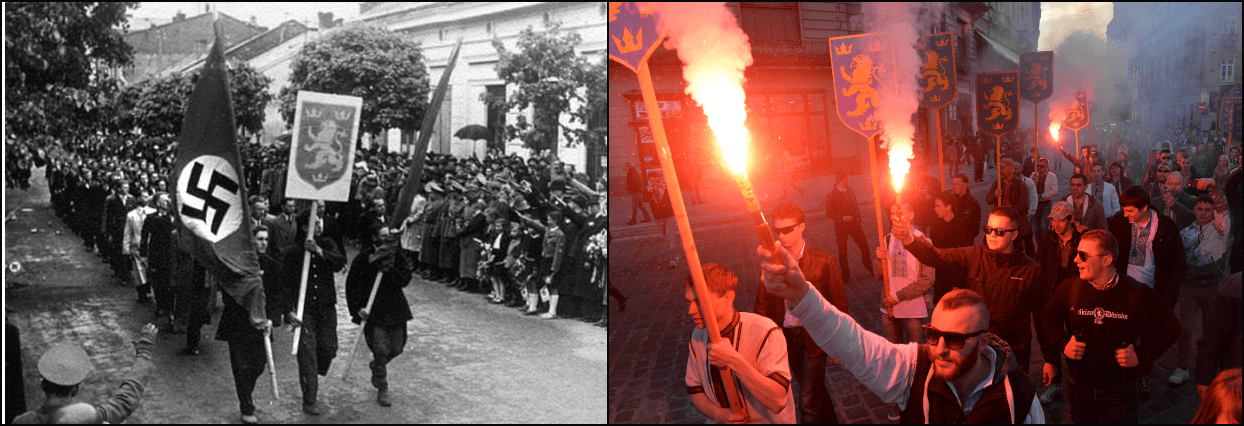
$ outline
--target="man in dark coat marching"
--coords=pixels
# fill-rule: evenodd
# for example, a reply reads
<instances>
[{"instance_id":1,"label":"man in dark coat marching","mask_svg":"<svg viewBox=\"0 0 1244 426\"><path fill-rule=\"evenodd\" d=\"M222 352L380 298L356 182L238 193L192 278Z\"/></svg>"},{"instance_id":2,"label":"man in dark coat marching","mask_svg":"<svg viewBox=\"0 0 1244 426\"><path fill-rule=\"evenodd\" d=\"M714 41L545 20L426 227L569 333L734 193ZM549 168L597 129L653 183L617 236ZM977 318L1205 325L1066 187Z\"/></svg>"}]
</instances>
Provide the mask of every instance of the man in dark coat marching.
<instances>
[{"instance_id":1,"label":"man in dark coat marching","mask_svg":"<svg viewBox=\"0 0 1244 426\"><path fill-rule=\"evenodd\" d=\"M388 392L387 363L402 353L407 339L406 322L413 319L409 305L402 290L412 279L405 257L397 252L397 246L393 244L389 229L377 224L371 231L373 244L363 247L354 260L346 281L347 304L354 323L366 322L363 331L368 347L372 352L374 359L369 365L372 372L372 383L377 389L377 403L383 406L391 406ZM371 307L366 308L378 272L383 274Z\"/></svg>"}]
</instances>

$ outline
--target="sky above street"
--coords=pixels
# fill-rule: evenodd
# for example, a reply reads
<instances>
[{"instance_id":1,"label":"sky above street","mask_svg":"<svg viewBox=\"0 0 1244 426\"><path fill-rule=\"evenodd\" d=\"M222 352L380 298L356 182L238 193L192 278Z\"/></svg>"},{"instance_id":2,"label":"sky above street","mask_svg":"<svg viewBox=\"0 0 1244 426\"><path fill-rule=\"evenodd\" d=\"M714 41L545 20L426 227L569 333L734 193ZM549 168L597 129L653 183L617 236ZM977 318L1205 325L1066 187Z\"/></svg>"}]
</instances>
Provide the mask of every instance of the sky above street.
<instances>
[{"instance_id":1,"label":"sky above street","mask_svg":"<svg viewBox=\"0 0 1244 426\"><path fill-rule=\"evenodd\" d=\"M1077 31L1083 31L1100 36L1102 39L1106 39L1106 32L1107 26L1113 17L1113 4L1104 2L1095 3L1083 2L1041 2L1040 34L1038 42L1038 51L1052 50L1067 36Z\"/></svg>"},{"instance_id":2,"label":"sky above street","mask_svg":"<svg viewBox=\"0 0 1244 426\"><path fill-rule=\"evenodd\" d=\"M212 5L222 13L243 21L249 21L253 15L260 26L272 28L290 19L296 20L314 28L318 28L318 19L317 12L333 12L334 19L343 18L346 22L356 18L359 13L359 2L324 2L302 3L257 2L143 2L135 9L130 10L130 31L142 30L150 27L150 22L144 19L152 19L157 25L170 22L172 17L179 12L185 13L187 17L196 16L203 13L208 5Z\"/></svg>"}]
</instances>

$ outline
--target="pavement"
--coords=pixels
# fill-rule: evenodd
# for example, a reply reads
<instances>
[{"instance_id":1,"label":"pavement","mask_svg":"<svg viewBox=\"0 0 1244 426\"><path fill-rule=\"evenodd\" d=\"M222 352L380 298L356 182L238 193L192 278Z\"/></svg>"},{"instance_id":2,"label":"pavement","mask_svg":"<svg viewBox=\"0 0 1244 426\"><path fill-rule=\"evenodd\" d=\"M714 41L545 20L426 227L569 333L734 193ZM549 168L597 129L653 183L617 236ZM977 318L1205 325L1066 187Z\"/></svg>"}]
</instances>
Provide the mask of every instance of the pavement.
<instances>
[{"instance_id":1,"label":"pavement","mask_svg":"<svg viewBox=\"0 0 1244 426\"><path fill-rule=\"evenodd\" d=\"M327 377L320 377L320 401L328 406L327 414L314 418L302 413L295 359L290 354L292 334L288 328L276 329L273 347L280 398L274 400L267 370L253 392L260 422L272 423L605 423L607 406L606 371L607 361L606 330L573 319L547 320L522 315L514 309L487 303L483 296L455 290L417 278L404 290L415 318L407 324L408 341L403 354L390 363L389 378L393 407L377 406L367 364L372 358L365 345L361 345L346 382L342 377L358 327L349 320L344 301L344 274L337 274L339 350ZM153 320L154 306L136 303L134 288L112 285L110 269L97 254L84 250L82 243L51 211L42 169L35 170L30 191L5 190L5 266L18 261L20 272L5 271L5 320L20 329L27 408L37 408L43 401L36 364L40 356L55 343L72 340L81 343L96 367L82 384L81 401L102 402L113 392L135 360L131 344L143 324ZM128 423L238 423L239 415L226 343L214 340L219 311L203 329L202 354L194 357L176 354L184 345L185 334L159 334L153 357L155 369L146 386L139 409L128 419ZM15 344L8 335L4 344Z\"/></svg>"},{"instance_id":2,"label":"pavement","mask_svg":"<svg viewBox=\"0 0 1244 426\"><path fill-rule=\"evenodd\" d=\"M690 334L694 327L684 300L682 282L689 273L685 258L674 269L669 266L670 253L668 243L654 223L626 224L630 217L630 198L624 194L610 195L611 250L614 257L610 267L612 284L629 298L626 311L619 311L615 303L610 309L609 349L609 423L703 423L707 419L690 404L684 382ZM733 180L702 188L704 204L686 206L701 261L724 264L740 277L735 309L752 312L760 279L754 247L760 245ZM1178 357L1174 345L1151 371L1153 394L1140 400L1140 423L1187 423L1194 415L1200 402L1191 380L1177 386L1167 383ZM887 407L843 366L828 365L826 379L840 423L897 423L886 419ZM864 258L853 243L847 246L852 278L846 284L851 316L869 331L882 335L880 298L882 282L869 276L860 261ZM832 222L824 214L824 197L834 184L834 176L811 176L795 182L807 192L791 200L802 206L808 221L804 236L808 243L839 257ZM851 176L850 183L857 195L869 247L877 247L876 217L868 174ZM770 212L780 201L781 189L776 182L755 182L763 212ZM1044 407L1048 423L1071 423L1065 392ZM1044 361L1033 333L1030 375L1036 378L1037 394L1046 390L1039 379ZM972 184L970 190L988 212L982 198L997 170L986 170L986 182ZM936 164L928 169L931 176L938 175ZM1197 323L1194 338L1200 337L1200 327Z\"/></svg>"}]
</instances>

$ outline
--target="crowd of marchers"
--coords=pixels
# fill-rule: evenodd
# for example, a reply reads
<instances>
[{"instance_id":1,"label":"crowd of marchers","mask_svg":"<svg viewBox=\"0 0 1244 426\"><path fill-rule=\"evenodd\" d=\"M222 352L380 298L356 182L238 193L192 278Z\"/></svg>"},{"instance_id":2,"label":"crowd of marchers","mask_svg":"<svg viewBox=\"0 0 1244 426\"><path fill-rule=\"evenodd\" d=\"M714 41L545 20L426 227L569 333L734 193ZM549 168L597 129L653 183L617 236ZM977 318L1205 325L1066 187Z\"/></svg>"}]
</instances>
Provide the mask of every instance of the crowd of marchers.
<instances>
[{"instance_id":1,"label":"crowd of marchers","mask_svg":"<svg viewBox=\"0 0 1244 426\"><path fill-rule=\"evenodd\" d=\"M1045 423L1044 405L1065 397L1074 423L1138 423L1141 395L1152 393L1154 363L1174 346L1178 356L1173 374L1164 380L1177 387L1192 381L1203 401L1193 423L1240 422L1241 298L1241 160L1239 144L1229 146L1219 133L1199 133L1177 144L1155 146L1148 163L1130 160L1135 147L1116 139L1105 151L1086 143L1079 153L1057 151L1071 166L1051 172L1052 161L1032 148L1026 157L1004 152L995 173L953 173L952 191L944 191L918 157L900 197L882 195L888 233L875 252L866 248L856 194L843 171L825 198L825 213L835 226L837 252L822 249L804 238L808 220L799 204L784 201L766 216L778 241L781 262L772 261L764 248L757 249L763 277L752 313L735 310L738 277L728 268L705 258L703 269L709 292L702 301L686 278L687 311L697 325L691 337L685 385L695 408L715 422L833 423L839 419L826 387L825 363L841 364L890 406L889 420L916 423ZM880 296L884 337L865 329L850 316L844 285L851 275L847 242L854 238L866 262L864 268L889 283L889 293ZM650 203L656 220L667 220L668 191L658 175L649 179L627 164L627 186L632 198L632 223ZM711 305L724 341L710 344L700 312ZM721 370L728 366L741 390L737 400L723 390ZM1033 328L1044 362L1038 371L1029 371ZM971 182L992 179L982 201L968 192ZM981 169L993 169L987 155L970 158ZM671 241L671 265L677 261L677 249ZM983 229L984 244L973 245ZM791 381L801 382L797 396Z\"/></svg>"},{"instance_id":2,"label":"crowd of marchers","mask_svg":"<svg viewBox=\"0 0 1244 426\"><path fill-rule=\"evenodd\" d=\"M411 156L367 149L356 152L348 202L320 202L315 226L310 226L312 201L287 198L284 192L288 147L240 144L253 241L259 256L269 324L254 327L243 307L222 290L217 278L178 243L178 202L172 172L177 145L156 139L139 140L89 136L80 140L49 143L39 148L21 147L22 166L44 167L54 213L79 236L86 251L99 254L111 266L113 284L135 288L138 302L151 305L159 331L186 335L181 355L199 355L204 344L201 329L219 315L216 339L228 342L242 422L257 422L251 393L264 368L263 330L289 325L303 329L297 357L304 413L320 415L325 407L317 400L319 376L324 376L337 352L337 273L345 273L345 301L353 323L366 323L364 334L374 359L369 363L379 405L390 405L386 366L405 347L407 321L413 319L404 293L412 283L421 286L437 283L485 296L481 303L507 304L522 313L546 319L575 318L607 328L607 230L605 182L582 175L550 154L525 158L490 150L483 159L428 153L406 217L394 218ZM33 420L69 415L81 380L74 372L88 367L74 348L55 348L39 359L46 401ZM131 385L91 411L96 420L119 422L136 409L149 369L135 367ZM25 189L30 169L24 174L10 174L9 184ZM304 268L308 270L304 307L297 302ZM353 259L347 259L348 248L358 249Z\"/></svg>"}]
</instances>

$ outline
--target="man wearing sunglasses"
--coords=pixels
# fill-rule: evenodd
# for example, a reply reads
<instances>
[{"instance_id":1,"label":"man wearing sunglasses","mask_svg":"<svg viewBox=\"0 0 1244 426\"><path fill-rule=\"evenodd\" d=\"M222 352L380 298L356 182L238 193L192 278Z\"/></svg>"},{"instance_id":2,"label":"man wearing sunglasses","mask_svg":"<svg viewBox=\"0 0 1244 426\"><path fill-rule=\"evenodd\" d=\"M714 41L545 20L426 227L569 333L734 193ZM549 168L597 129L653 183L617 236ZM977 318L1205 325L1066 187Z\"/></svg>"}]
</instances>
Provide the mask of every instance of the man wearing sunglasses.
<instances>
[{"instance_id":1,"label":"man wearing sunglasses","mask_svg":"<svg viewBox=\"0 0 1244 426\"><path fill-rule=\"evenodd\" d=\"M1078 276L1061 283L1042 309L1040 326L1044 328L1041 344L1046 363L1043 370L1043 382L1052 385L1057 366L1049 361L1057 362L1062 354L1067 358L1068 393L1073 423L1137 423L1138 397L1136 380L1149 374L1154 363L1180 336L1181 326L1173 311L1152 289L1116 269L1120 246L1114 236L1104 230L1092 230L1083 235L1077 248L1076 261Z\"/></svg>"},{"instance_id":2,"label":"man wearing sunglasses","mask_svg":"<svg viewBox=\"0 0 1244 426\"><path fill-rule=\"evenodd\" d=\"M913 236L908 225L899 222L892 226L892 233L919 262L939 270L956 269L964 272L965 280L956 287L972 290L983 297L989 310L989 331L1010 344L1015 350L1019 371L1027 373L1031 343L1031 315L1039 313L1040 302L1036 288L1040 267L1034 260L1019 251L1017 241L1021 217L1011 208L999 207L990 212L985 230L985 246L941 249L933 247L926 238Z\"/></svg>"},{"instance_id":3,"label":"man wearing sunglasses","mask_svg":"<svg viewBox=\"0 0 1244 426\"><path fill-rule=\"evenodd\" d=\"M760 285L753 311L758 315L766 317L783 327L791 373L801 384L800 402L802 415L800 424L837 423L836 411L825 385L827 355L813 342L797 319L787 314L780 298L767 293L765 287ZM789 251L795 254L807 280L837 308L843 312L849 312L849 305L844 286L833 256L823 250L809 245L802 236L806 226L804 212L796 203L784 202L777 205L770 216L778 242Z\"/></svg>"},{"instance_id":4,"label":"man wearing sunglasses","mask_svg":"<svg viewBox=\"0 0 1244 426\"><path fill-rule=\"evenodd\" d=\"M921 328L927 344L894 344L860 326L856 321L830 305L807 282L793 256L783 248L778 248L783 264L772 263L768 258L770 253L761 246L756 251L762 258L762 281L769 292L783 298L792 315L802 321L815 342L832 356L839 358L847 369L884 402L898 404L901 410L900 423L942 423L1039 424L1045 422L1044 414L1036 398L1033 384L1027 375L1015 369L1016 360L1007 342L989 332L990 312L982 298L973 291L961 289L948 293L934 309L930 324Z\"/></svg>"},{"instance_id":5,"label":"man wearing sunglasses","mask_svg":"<svg viewBox=\"0 0 1244 426\"><path fill-rule=\"evenodd\" d=\"M1165 189L1165 183L1170 173L1173 169L1173 165L1169 162L1161 162L1157 167L1154 173L1153 178L1144 184L1144 191L1149 195L1151 199L1160 199Z\"/></svg>"},{"instance_id":6,"label":"man wearing sunglasses","mask_svg":"<svg viewBox=\"0 0 1244 426\"><path fill-rule=\"evenodd\" d=\"M995 181L986 194L986 202L990 205L1014 209L1018 217L1028 218L1027 213L1029 209L1030 198L1027 184L1017 178L1015 163L1009 158L1003 158L999 166L1001 181ZM1016 227L1020 238L1031 237L1031 225L1030 220L1020 220ZM1024 247L1020 245L1021 253ZM1031 245L1030 241L1027 245Z\"/></svg>"}]
</instances>

